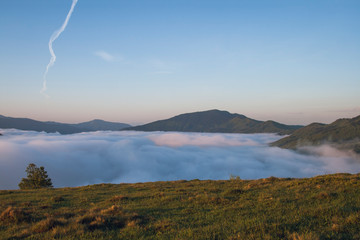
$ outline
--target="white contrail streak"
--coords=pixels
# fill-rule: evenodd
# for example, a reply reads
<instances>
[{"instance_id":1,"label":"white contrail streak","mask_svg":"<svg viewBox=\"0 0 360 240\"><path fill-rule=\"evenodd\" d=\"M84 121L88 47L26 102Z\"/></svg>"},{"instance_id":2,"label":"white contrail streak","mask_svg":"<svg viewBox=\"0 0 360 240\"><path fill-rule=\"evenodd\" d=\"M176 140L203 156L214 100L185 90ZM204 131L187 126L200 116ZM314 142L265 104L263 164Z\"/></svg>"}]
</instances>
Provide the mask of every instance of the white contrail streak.
<instances>
[{"instance_id":1,"label":"white contrail streak","mask_svg":"<svg viewBox=\"0 0 360 240\"><path fill-rule=\"evenodd\" d=\"M77 4L78 0L73 0L70 10L67 15L65 20L61 27L53 33L49 41L49 49L51 56L51 58L46 68L46 70L43 76L43 86L40 92L45 96L48 97L48 96L45 92L47 89L47 81L46 79L49 68L53 66L56 60L56 56L53 50L52 45L53 43L60 35L65 29L72 14L76 4Z\"/></svg>"}]
</instances>

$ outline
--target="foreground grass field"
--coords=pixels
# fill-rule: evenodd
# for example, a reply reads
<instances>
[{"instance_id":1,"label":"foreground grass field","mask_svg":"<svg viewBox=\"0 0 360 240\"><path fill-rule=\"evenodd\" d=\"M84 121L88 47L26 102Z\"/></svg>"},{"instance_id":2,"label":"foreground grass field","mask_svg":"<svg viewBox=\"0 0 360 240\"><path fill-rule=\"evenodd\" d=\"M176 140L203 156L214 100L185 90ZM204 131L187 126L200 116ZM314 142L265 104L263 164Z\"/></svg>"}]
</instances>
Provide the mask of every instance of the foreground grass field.
<instances>
[{"instance_id":1,"label":"foreground grass field","mask_svg":"<svg viewBox=\"0 0 360 240\"><path fill-rule=\"evenodd\" d=\"M202 181L197 180L187 181L159 182L128 184L103 184L73 188L0 191L0 239L300 239L360 239L360 175L336 174L304 179L282 179L271 177L266 179L254 180Z\"/></svg>"}]
</instances>

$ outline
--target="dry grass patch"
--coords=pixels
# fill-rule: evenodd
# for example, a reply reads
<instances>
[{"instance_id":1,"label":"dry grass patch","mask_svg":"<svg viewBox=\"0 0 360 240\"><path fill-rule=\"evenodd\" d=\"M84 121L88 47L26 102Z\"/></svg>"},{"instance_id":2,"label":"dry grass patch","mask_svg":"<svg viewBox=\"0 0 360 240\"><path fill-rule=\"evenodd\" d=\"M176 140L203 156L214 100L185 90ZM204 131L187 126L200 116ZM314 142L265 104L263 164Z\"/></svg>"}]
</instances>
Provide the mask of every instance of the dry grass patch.
<instances>
[{"instance_id":1,"label":"dry grass patch","mask_svg":"<svg viewBox=\"0 0 360 240\"><path fill-rule=\"evenodd\" d=\"M6 224L17 223L25 222L29 221L29 214L26 212L25 212L23 208L18 208L10 206L2 212L0 216L0 221L2 224Z\"/></svg>"},{"instance_id":2,"label":"dry grass patch","mask_svg":"<svg viewBox=\"0 0 360 240\"><path fill-rule=\"evenodd\" d=\"M244 193L245 191L242 189L227 189L229 190L225 190L223 193L224 196L227 197L235 197L240 195Z\"/></svg>"},{"instance_id":3,"label":"dry grass patch","mask_svg":"<svg viewBox=\"0 0 360 240\"><path fill-rule=\"evenodd\" d=\"M62 196L55 196L51 198L51 201L55 203L61 202L65 200Z\"/></svg>"},{"instance_id":4,"label":"dry grass patch","mask_svg":"<svg viewBox=\"0 0 360 240\"><path fill-rule=\"evenodd\" d=\"M319 236L312 232L307 232L309 233L304 233L298 234L300 233L294 233L290 234L289 239L292 240L319 240Z\"/></svg>"},{"instance_id":5,"label":"dry grass patch","mask_svg":"<svg viewBox=\"0 0 360 240\"><path fill-rule=\"evenodd\" d=\"M39 222L34 225L31 229L33 233L41 233L46 232L56 227L57 226L61 226L65 224L66 222L66 220L64 219L57 219L50 217L46 219Z\"/></svg>"},{"instance_id":6,"label":"dry grass patch","mask_svg":"<svg viewBox=\"0 0 360 240\"><path fill-rule=\"evenodd\" d=\"M61 237L62 236L73 235L78 236L86 232L86 231L85 227L81 224L73 223L63 226L61 226L59 225L54 227L51 232L54 237L57 238Z\"/></svg>"},{"instance_id":7,"label":"dry grass patch","mask_svg":"<svg viewBox=\"0 0 360 240\"><path fill-rule=\"evenodd\" d=\"M116 195L109 199L109 201L114 203L119 202L124 200L128 200L128 197L123 195Z\"/></svg>"},{"instance_id":8,"label":"dry grass patch","mask_svg":"<svg viewBox=\"0 0 360 240\"><path fill-rule=\"evenodd\" d=\"M134 213L130 213L125 211L119 206L114 205L109 208L105 209L101 209L97 208L93 209L86 214L77 218L76 223L83 225L90 230L101 229L122 228L128 224L133 221L135 222L129 225L133 225L142 221L138 214Z\"/></svg>"},{"instance_id":9,"label":"dry grass patch","mask_svg":"<svg viewBox=\"0 0 360 240\"><path fill-rule=\"evenodd\" d=\"M164 219L160 220L154 223L154 228L155 228L157 232L164 232L171 228L174 224L170 219Z\"/></svg>"}]
</instances>

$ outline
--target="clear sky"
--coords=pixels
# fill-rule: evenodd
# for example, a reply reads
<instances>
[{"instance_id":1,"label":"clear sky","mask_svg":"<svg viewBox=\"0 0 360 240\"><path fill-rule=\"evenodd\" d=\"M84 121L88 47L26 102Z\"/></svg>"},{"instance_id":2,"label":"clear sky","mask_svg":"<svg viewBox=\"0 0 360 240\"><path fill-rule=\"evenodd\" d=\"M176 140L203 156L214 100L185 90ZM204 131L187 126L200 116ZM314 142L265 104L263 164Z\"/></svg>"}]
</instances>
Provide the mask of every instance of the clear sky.
<instances>
[{"instance_id":1,"label":"clear sky","mask_svg":"<svg viewBox=\"0 0 360 240\"><path fill-rule=\"evenodd\" d=\"M79 0L66 29L52 45L57 58L47 77L47 98L40 94L45 69L50 59L48 44L50 37L63 23L71 5L72 0L0 0L0 115L64 122L81 122L96 118L133 124L144 123L188 112L216 109L226 110L260 120L270 119L290 124L307 124L311 122L331 122L341 117L353 117L360 114L360 1L336 0L280 0L170 0Z\"/></svg>"}]
</instances>

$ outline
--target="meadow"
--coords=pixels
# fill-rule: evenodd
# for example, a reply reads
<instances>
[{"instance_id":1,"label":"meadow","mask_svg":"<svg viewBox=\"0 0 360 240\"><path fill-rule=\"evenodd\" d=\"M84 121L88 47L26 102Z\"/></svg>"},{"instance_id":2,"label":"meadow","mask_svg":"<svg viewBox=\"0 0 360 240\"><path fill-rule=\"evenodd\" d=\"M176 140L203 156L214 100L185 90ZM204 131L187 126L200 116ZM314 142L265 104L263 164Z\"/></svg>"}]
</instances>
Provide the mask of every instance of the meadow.
<instances>
[{"instance_id":1,"label":"meadow","mask_svg":"<svg viewBox=\"0 0 360 240\"><path fill-rule=\"evenodd\" d=\"M80 187L28 190L0 190L0 239L7 239L360 239L359 225L360 219L360 174L333 174L299 179L273 177L255 180L243 180L232 176L230 180L190 180L154 182L127 184L99 184Z\"/></svg>"}]
</instances>

